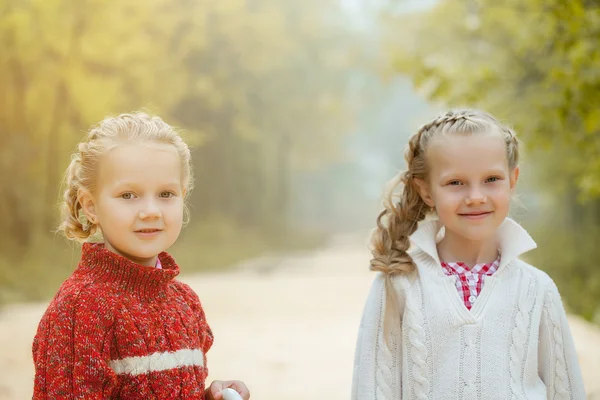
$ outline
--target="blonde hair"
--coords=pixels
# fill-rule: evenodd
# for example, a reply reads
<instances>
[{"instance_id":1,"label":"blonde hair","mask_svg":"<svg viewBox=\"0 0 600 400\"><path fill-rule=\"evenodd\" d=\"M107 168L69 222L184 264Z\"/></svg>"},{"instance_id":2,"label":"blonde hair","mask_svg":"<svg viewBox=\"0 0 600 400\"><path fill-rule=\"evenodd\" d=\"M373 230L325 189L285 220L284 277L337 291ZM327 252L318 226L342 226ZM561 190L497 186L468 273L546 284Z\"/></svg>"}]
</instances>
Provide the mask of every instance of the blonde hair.
<instances>
[{"instance_id":1,"label":"blonde hair","mask_svg":"<svg viewBox=\"0 0 600 400\"><path fill-rule=\"evenodd\" d=\"M57 229L70 239L82 242L97 232L97 225L90 223L81 211L80 196L83 190L94 191L99 160L106 152L122 143L138 143L148 141L173 145L176 149L181 160L183 180L182 184L186 191L186 197L193 187L193 177L190 150L177 131L157 116L151 116L141 111L129 114L122 114L115 117L108 117L92 128L85 139L78 145L78 150L72 155L70 164L65 172L64 183L66 187L61 205L62 221Z\"/></svg>"},{"instance_id":2,"label":"blonde hair","mask_svg":"<svg viewBox=\"0 0 600 400\"><path fill-rule=\"evenodd\" d=\"M386 305L384 315L384 331L387 338L393 326L400 323L400 310L398 309L397 296L392 284L392 279L395 275L411 273L416 267L407 252L410 245L410 235L416 230L418 225L432 210L420 197L415 179L428 180L428 168L426 156L426 150L431 139L440 135L461 134L469 135L495 133L502 137L506 145L508 164L511 171L518 165L519 143L513 130L503 124L486 112L470 109L450 110L424 125L410 138L405 154L407 169L396 176L389 182L384 198L384 207L377 219L377 227L374 231L371 240L373 257L370 263L370 269L385 274ZM398 200L394 205L395 191L402 184L403 190Z\"/></svg>"}]
</instances>

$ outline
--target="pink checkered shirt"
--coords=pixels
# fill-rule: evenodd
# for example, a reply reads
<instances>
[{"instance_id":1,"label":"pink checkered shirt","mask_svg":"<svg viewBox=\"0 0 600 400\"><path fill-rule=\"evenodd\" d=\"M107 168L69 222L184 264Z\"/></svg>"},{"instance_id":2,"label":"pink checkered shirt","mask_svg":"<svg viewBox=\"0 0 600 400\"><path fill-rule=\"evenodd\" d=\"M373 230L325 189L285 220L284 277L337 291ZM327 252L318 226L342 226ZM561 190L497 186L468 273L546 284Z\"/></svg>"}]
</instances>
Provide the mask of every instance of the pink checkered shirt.
<instances>
[{"instance_id":1,"label":"pink checkered shirt","mask_svg":"<svg viewBox=\"0 0 600 400\"><path fill-rule=\"evenodd\" d=\"M500 263L500 255L494 262L485 264L486 263L477 264L470 269L465 263L459 262L449 262L451 263L442 262L442 267L446 275L456 277L455 285L464 302L465 306L470 310L474 302L480 293L484 283L484 277L491 275L497 271Z\"/></svg>"}]
</instances>

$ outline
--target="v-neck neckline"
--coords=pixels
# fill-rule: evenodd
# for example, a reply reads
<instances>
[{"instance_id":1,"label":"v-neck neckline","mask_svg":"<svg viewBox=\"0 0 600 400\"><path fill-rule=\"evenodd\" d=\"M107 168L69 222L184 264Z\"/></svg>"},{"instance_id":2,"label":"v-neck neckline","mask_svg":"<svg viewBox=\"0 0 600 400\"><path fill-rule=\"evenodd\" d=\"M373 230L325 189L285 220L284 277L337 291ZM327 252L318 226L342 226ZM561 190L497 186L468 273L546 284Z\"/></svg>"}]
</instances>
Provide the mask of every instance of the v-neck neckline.
<instances>
[{"instance_id":1,"label":"v-neck neckline","mask_svg":"<svg viewBox=\"0 0 600 400\"><path fill-rule=\"evenodd\" d=\"M487 310L486 306L496 284L497 280L494 276L487 276L485 284L476 300L470 310L465 306L464 302L456 288L454 280L455 276L445 276L440 277L443 282L444 289L447 296L453 304L453 307L460 318L467 324L478 323L485 314Z\"/></svg>"},{"instance_id":2,"label":"v-neck neckline","mask_svg":"<svg viewBox=\"0 0 600 400\"><path fill-rule=\"evenodd\" d=\"M494 273L494 275L486 276L485 282L477 299L470 310L466 307L462 298L456 289L455 282L455 276L449 276L444 273L442 266L437 263L437 261L424 252L415 252L412 255L417 263L423 267L418 269L421 276L422 284L427 284L426 281L431 280L439 282L443 287L444 295L452 305L448 307L454 308L455 316L464 324L475 324L480 322L487 312L488 308L488 301L492 296L498 281L508 265Z\"/></svg>"},{"instance_id":3,"label":"v-neck neckline","mask_svg":"<svg viewBox=\"0 0 600 400\"><path fill-rule=\"evenodd\" d=\"M508 216L497 229L496 238L500 253L501 261L496 272L492 275L486 277L486 281L476 301L470 310L466 307L457 290L452 277L447 276L443 270L437 249L437 243L445 233L443 225L438 219L420 222L416 231L410 236L411 246L407 252L415 261L419 275L430 275L423 279L434 279L445 287L446 295L449 296L448 301L453 303L460 319L468 323L476 323L484 316L488 308L487 304L494 291L499 279L519 255L536 248L536 244L526 230Z\"/></svg>"}]
</instances>

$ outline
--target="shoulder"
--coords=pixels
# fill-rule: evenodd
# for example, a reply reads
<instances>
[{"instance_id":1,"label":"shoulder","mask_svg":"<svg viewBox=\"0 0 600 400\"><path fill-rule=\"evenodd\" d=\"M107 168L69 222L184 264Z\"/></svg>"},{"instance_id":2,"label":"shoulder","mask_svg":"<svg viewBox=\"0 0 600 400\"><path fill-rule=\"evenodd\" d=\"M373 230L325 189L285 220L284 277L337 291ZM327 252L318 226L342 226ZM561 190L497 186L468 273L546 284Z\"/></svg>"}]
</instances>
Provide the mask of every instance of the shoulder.
<instances>
[{"instance_id":1,"label":"shoulder","mask_svg":"<svg viewBox=\"0 0 600 400\"><path fill-rule=\"evenodd\" d=\"M366 302L365 306L364 313L372 312L381 305L382 301L385 297L385 274L380 272L376 272L372 279L370 287L367 293Z\"/></svg>"},{"instance_id":2,"label":"shoulder","mask_svg":"<svg viewBox=\"0 0 600 400\"><path fill-rule=\"evenodd\" d=\"M171 283L171 288L181 296L179 301L183 301L184 303L179 303L180 306L186 308L188 307L193 310L200 324L200 328L203 333L204 337L203 351L206 352L212 345L214 338L212 331L207 321L205 312L202 306L198 295L189 285L178 280L173 280Z\"/></svg>"},{"instance_id":3,"label":"shoulder","mask_svg":"<svg viewBox=\"0 0 600 400\"><path fill-rule=\"evenodd\" d=\"M529 274L539 286L542 290L544 294L549 292L558 294L558 290L556 285L552 278L544 271L520 259L515 260L517 268L521 269Z\"/></svg>"},{"instance_id":4,"label":"shoulder","mask_svg":"<svg viewBox=\"0 0 600 400\"><path fill-rule=\"evenodd\" d=\"M389 288L386 284L386 275L378 271L373 279L369 293L368 292L367 304L377 307L385 302L386 298L386 292ZM413 284L419 277L416 270L410 273L405 273L393 275L391 282L396 293L398 302L404 302L406 297L409 293Z\"/></svg>"},{"instance_id":5,"label":"shoulder","mask_svg":"<svg viewBox=\"0 0 600 400\"><path fill-rule=\"evenodd\" d=\"M405 273L399 273L392 275L392 281L394 286L396 290L409 290L412 285L415 281L419 279L419 273L416 267L415 270L411 272ZM372 284L372 289L381 289L385 287L386 275L381 272L376 272Z\"/></svg>"},{"instance_id":6,"label":"shoulder","mask_svg":"<svg viewBox=\"0 0 600 400\"><path fill-rule=\"evenodd\" d=\"M195 308L201 308L201 302L199 297L197 293L187 284L178 280L173 280L171 283L171 287L173 291L183 299L186 303Z\"/></svg>"},{"instance_id":7,"label":"shoulder","mask_svg":"<svg viewBox=\"0 0 600 400\"><path fill-rule=\"evenodd\" d=\"M196 299L199 300L199 298L195 291L187 284L179 280L174 279L171 283L171 287L172 289L186 297L191 297Z\"/></svg>"},{"instance_id":8,"label":"shoulder","mask_svg":"<svg viewBox=\"0 0 600 400\"><path fill-rule=\"evenodd\" d=\"M42 322L51 320L53 324L69 325L79 320L91 321L95 321L99 327L109 327L114 319L115 310L114 308L116 301L104 285L70 277L63 284L48 306L42 318Z\"/></svg>"},{"instance_id":9,"label":"shoulder","mask_svg":"<svg viewBox=\"0 0 600 400\"><path fill-rule=\"evenodd\" d=\"M370 298L380 298L384 296L386 288L386 275L381 272L376 272L372 278L372 282L370 288L368 296ZM400 280L400 277L394 277L395 286Z\"/></svg>"}]
</instances>

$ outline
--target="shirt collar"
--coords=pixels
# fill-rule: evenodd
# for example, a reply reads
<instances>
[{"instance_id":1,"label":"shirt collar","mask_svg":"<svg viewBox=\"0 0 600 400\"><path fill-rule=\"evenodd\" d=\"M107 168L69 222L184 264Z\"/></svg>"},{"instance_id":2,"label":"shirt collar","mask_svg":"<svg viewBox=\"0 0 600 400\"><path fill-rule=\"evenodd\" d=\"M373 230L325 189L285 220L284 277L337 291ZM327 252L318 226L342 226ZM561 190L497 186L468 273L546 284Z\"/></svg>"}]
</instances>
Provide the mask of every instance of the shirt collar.
<instances>
[{"instance_id":1,"label":"shirt collar","mask_svg":"<svg viewBox=\"0 0 600 400\"><path fill-rule=\"evenodd\" d=\"M470 268L465 264L461 262L442 262L442 267L451 274L462 274L468 271L472 274L481 275L491 275L496 272L500 264L501 259L500 254L495 261L488 263L481 263L477 264Z\"/></svg>"},{"instance_id":2,"label":"shirt collar","mask_svg":"<svg viewBox=\"0 0 600 400\"><path fill-rule=\"evenodd\" d=\"M525 229L512 219L507 217L498 228L496 234L496 241L501 254L501 259L498 269L508 264L521 255L536 248L538 246ZM443 237L443 226L440 220L434 219L420 222L418 229L410 236L411 246L408 253L412 258L420 252L424 253L435 260L438 267L441 263L437 250L437 244Z\"/></svg>"}]
</instances>

